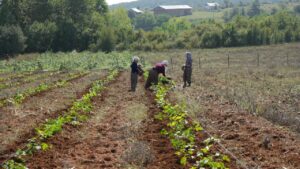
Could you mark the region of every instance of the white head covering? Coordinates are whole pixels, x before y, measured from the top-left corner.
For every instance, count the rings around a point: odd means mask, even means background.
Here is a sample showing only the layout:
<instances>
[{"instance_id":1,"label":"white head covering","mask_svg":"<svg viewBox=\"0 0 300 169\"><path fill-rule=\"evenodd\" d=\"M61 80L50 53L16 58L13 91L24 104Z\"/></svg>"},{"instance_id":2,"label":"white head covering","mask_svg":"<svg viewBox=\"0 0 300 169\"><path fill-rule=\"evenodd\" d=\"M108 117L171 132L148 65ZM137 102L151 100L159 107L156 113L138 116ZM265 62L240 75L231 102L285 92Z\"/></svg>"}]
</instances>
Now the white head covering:
<instances>
[{"instance_id":1,"label":"white head covering","mask_svg":"<svg viewBox=\"0 0 300 169\"><path fill-rule=\"evenodd\" d=\"M138 56L133 56L132 58L132 62L138 62L140 60Z\"/></svg>"},{"instance_id":2,"label":"white head covering","mask_svg":"<svg viewBox=\"0 0 300 169\"><path fill-rule=\"evenodd\" d=\"M169 64L170 63L166 60L165 60L161 62L163 65L168 66Z\"/></svg>"}]
</instances>

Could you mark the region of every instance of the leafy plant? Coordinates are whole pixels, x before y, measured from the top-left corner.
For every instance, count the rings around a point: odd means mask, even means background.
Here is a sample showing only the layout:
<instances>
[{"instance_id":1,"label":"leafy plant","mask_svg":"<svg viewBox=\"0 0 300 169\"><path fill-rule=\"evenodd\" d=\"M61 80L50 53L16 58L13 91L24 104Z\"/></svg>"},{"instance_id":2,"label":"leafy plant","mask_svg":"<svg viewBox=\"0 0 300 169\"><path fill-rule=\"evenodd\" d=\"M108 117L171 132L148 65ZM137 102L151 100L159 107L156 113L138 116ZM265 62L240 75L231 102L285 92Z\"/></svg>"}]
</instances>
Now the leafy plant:
<instances>
[{"instance_id":1,"label":"leafy plant","mask_svg":"<svg viewBox=\"0 0 300 169\"><path fill-rule=\"evenodd\" d=\"M203 168L222 169L226 169L224 162L230 162L229 156L222 156L218 153L212 156L210 150L214 143L219 142L219 140L213 137L208 138L201 143L205 145L205 147L198 149L196 142L196 133L204 130L200 123L196 122L190 122L188 119L187 112L185 111L183 106L177 105L173 105L165 99L169 90L175 85L174 82L166 83L161 83L167 80L162 78L158 84L155 89L156 103L162 108L162 112L155 115L155 119L160 120L167 120L167 128L161 130L160 134L167 136L170 140L173 147L176 151L175 154L180 157L180 164L185 166L189 163L193 163L191 169Z\"/></svg>"}]
</instances>

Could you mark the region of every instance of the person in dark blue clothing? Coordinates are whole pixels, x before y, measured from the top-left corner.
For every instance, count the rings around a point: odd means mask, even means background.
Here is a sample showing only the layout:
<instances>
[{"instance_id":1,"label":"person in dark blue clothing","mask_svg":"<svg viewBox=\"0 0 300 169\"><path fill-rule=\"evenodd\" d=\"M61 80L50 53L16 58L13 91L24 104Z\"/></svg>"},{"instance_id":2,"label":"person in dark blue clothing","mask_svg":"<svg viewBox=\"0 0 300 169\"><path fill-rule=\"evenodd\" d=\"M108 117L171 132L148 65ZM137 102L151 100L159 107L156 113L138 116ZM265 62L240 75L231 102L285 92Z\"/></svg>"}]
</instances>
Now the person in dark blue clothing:
<instances>
[{"instance_id":1,"label":"person in dark blue clothing","mask_svg":"<svg viewBox=\"0 0 300 169\"><path fill-rule=\"evenodd\" d=\"M131 69L131 90L128 91L135 92L136 90L138 80L139 70L138 64L139 60L139 58L137 56L134 56L132 60Z\"/></svg>"}]
</instances>

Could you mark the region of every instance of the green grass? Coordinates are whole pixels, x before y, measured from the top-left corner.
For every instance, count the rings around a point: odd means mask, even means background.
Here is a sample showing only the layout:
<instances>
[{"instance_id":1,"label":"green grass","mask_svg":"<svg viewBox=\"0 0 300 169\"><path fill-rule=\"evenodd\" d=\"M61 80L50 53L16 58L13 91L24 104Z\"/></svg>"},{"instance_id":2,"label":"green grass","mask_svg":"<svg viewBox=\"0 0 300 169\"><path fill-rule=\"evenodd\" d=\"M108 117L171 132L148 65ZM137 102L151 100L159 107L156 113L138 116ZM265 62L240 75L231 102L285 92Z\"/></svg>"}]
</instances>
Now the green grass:
<instances>
[{"instance_id":1,"label":"green grass","mask_svg":"<svg viewBox=\"0 0 300 169\"><path fill-rule=\"evenodd\" d=\"M123 53L113 52L108 54L102 53L97 53L85 52L79 53L75 52L65 53L53 53L47 52L49 53L26 55L21 55L13 59L7 60L0 60L0 73L11 72L15 72L34 71L38 70L57 71L76 70L83 71L81 70L103 69L107 69L113 67L126 67L130 64L131 56L129 52L121 52Z\"/></svg>"}]
</instances>

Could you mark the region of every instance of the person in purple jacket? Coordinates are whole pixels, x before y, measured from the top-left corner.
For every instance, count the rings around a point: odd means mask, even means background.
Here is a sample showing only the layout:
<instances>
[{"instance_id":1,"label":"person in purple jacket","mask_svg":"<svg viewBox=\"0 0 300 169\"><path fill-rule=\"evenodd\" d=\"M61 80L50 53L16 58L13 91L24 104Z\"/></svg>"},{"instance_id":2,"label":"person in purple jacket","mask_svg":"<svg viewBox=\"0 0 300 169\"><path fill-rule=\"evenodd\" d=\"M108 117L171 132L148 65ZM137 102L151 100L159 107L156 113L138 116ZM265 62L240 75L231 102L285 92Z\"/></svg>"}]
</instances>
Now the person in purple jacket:
<instances>
[{"instance_id":1,"label":"person in purple jacket","mask_svg":"<svg viewBox=\"0 0 300 169\"><path fill-rule=\"evenodd\" d=\"M168 62L169 61L165 60L161 62L156 64L153 68L149 70L149 75L146 82L145 87L145 89L149 89L151 86L152 85L156 85L158 84L158 80L159 74L163 74L161 75L166 76L166 67L168 66Z\"/></svg>"}]
</instances>

